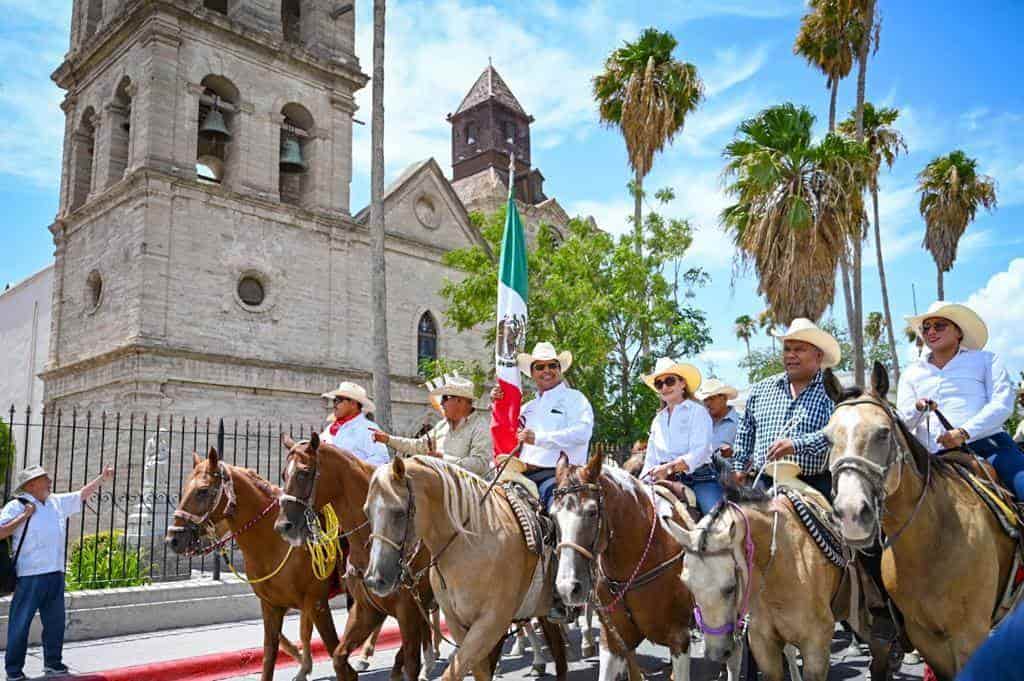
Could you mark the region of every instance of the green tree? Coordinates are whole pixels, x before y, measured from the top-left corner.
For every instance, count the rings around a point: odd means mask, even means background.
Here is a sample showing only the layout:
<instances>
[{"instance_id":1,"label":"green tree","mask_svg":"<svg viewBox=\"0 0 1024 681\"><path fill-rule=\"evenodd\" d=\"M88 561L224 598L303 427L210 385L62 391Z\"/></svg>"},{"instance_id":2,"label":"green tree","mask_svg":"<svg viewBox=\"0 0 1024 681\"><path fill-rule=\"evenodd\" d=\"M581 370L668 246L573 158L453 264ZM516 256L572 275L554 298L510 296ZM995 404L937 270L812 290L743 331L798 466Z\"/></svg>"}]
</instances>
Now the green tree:
<instances>
[{"instance_id":1,"label":"green tree","mask_svg":"<svg viewBox=\"0 0 1024 681\"><path fill-rule=\"evenodd\" d=\"M16 453L16 449L10 426L5 422L0 419L0 485L5 481Z\"/></svg>"},{"instance_id":2,"label":"green tree","mask_svg":"<svg viewBox=\"0 0 1024 681\"><path fill-rule=\"evenodd\" d=\"M808 11L803 18L793 46L794 53L805 58L812 66L820 70L826 77L826 86L830 91L829 132L835 131L836 105L839 83L850 74L859 43L861 25L847 0L811 0Z\"/></svg>"},{"instance_id":3,"label":"green tree","mask_svg":"<svg viewBox=\"0 0 1024 681\"><path fill-rule=\"evenodd\" d=\"M744 341L746 346L747 356L749 357L751 351L750 346L750 342L757 324L753 318L748 315L741 315L734 320L734 331L737 338Z\"/></svg>"},{"instance_id":4,"label":"green tree","mask_svg":"<svg viewBox=\"0 0 1024 681\"><path fill-rule=\"evenodd\" d=\"M979 206L991 211L997 207L996 186L993 178L977 173L977 161L969 157L961 150L955 150L949 154L935 158L918 174L918 190L921 194L919 208L926 225L923 247L931 253L937 268L937 291L939 300L944 300L944 273L951 270L955 261L959 242L969 223L973 221Z\"/></svg>"},{"instance_id":5,"label":"green tree","mask_svg":"<svg viewBox=\"0 0 1024 681\"><path fill-rule=\"evenodd\" d=\"M859 231L864 215L862 194L868 155L864 146L830 133L818 144L812 142L813 115L805 108L788 103L768 108L740 125L736 138L725 147L727 191L737 202L721 212L722 227L732 235L742 265L752 265L759 280L758 293L767 300L772 319L786 325L798 316L818 320L834 299L836 267L849 235Z\"/></svg>"}]
</instances>

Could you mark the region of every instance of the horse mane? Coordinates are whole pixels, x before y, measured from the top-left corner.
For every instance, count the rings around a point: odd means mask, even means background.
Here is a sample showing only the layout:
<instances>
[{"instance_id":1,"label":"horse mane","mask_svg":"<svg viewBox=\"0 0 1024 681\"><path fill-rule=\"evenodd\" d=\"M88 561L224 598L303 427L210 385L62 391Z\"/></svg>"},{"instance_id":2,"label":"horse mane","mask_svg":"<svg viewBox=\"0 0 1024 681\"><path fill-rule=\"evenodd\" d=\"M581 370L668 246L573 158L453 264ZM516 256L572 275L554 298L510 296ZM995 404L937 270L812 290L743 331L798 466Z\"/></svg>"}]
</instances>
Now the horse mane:
<instances>
[{"instance_id":1,"label":"horse mane","mask_svg":"<svg viewBox=\"0 0 1024 681\"><path fill-rule=\"evenodd\" d=\"M457 531L472 535L497 531L501 529L494 496L492 494L484 504L484 499L489 483L472 472L434 456L417 455L410 458L437 473L442 482L444 508L451 524Z\"/></svg>"},{"instance_id":2,"label":"horse mane","mask_svg":"<svg viewBox=\"0 0 1024 681\"><path fill-rule=\"evenodd\" d=\"M731 504L742 506L761 506L770 502L772 498L764 491L757 488L737 485L727 472L726 468L722 463L715 461L719 471L719 478L725 494L722 499L698 526L701 532L698 542L698 552L703 552L707 550L708 536L715 525L726 512Z\"/></svg>"}]
</instances>

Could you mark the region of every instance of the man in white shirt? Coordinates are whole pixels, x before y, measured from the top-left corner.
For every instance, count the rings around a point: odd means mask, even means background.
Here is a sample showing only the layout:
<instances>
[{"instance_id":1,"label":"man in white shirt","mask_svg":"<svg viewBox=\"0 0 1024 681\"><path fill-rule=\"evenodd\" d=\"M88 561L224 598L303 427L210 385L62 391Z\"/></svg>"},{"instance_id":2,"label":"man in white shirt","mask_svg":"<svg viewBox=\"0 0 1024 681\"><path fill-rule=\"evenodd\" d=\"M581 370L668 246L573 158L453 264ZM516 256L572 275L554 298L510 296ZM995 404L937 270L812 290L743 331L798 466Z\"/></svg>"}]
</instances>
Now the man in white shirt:
<instances>
[{"instance_id":1,"label":"man in white shirt","mask_svg":"<svg viewBox=\"0 0 1024 681\"><path fill-rule=\"evenodd\" d=\"M557 353L551 343L539 342L531 353L519 353L518 364L521 371L532 378L537 388L537 397L524 405L520 413L520 427L517 440L523 444L519 459L527 465L526 476L536 484L544 507L549 508L555 483L555 471L559 456L564 451L572 465L585 465L594 423L593 410L587 398L579 391L568 387L563 381L563 374L572 364L572 354L568 351ZM502 398L501 388L496 387L491 392L492 402Z\"/></svg>"},{"instance_id":2,"label":"man in white shirt","mask_svg":"<svg viewBox=\"0 0 1024 681\"><path fill-rule=\"evenodd\" d=\"M389 462L387 447L382 443L374 441L371 431L380 431L379 426L367 418L365 413L374 411L374 404L369 398L365 389L356 383L346 381L341 383L337 389L323 394L322 397L332 401L333 409L333 418L320 436L321 442L326 442L351 453L362 460L375 465L385 464Z\"/></svg>"},{"instance_id":3,"label":"man in white shirt","mask_svg":"<svg viewBox=\"0 0 1024 681\"><path fill-rule=\"evenodd\" d=\"M20 547L15 568L18 580L10 608L5 668L7 681L21 681L26 679L23 671L30 626L36 612L41 615L44 670L47 674L67 674L69 669L62 662L65 621L64 589L65 585L65 537L67 517L81 511L82 504L92 496L101 484L113 477L113 469L108 465L99 476L76 492L51 495L51 480L43 466L33 466L19 472L16 479L17 496L0 509L0 540L11 536L14 549Z\"/></svg>"},{"instance_id":4,"label":"man in white shirt","mask_svg":"<svg viewBox=\"0 0 1024 681\"><path fill-rule=\"evenodd\" d=\"M983 350L988 338L987 327L978 315L967 306L940 301L933 304L925 314L907 318L929 349L902 373L897 392L897 405L901 415L917 438L932 452L966 445L976 454L987 458L996 470L1004 485L1024 501L1024 455L1002 427L1013 411L1014 391L1004 364L996 354ZM943 426L935 413L939 409L954 428L948 429Z\"/></svg>"}]
</instances>

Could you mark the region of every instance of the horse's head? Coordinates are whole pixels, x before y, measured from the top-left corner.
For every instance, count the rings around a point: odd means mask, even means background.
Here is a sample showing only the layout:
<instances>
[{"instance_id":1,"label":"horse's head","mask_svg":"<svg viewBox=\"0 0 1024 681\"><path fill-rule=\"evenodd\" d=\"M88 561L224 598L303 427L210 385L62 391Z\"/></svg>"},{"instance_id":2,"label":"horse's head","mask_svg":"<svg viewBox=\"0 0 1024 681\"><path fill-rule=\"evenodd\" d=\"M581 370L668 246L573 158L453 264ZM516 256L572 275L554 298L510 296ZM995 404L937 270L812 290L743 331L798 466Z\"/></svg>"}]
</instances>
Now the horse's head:
<instances>
[{"instance_id":1,"label":"horse's head","mask_svg":"<svg viewBox=\"0 0 1024 681\"><path fill-rule=\"evenodd\" d=\"M193 471L184 485L181 497L166 535L165 542L175 553L195 552L202 549L202 540L210 538L216 525L234 514L234 497L228 469L221 461L217 450L211 446L206 459L202 459L193 451Z\"/></svg>"},{"instance_id":2,"label":"horse's head","mask_svg":"<svg viewBox=\"0 0 1024 681\"><path fill-rule=\"evenodd\" d=\"M697 625L703 631L705 639L705 655L713 661L721 662L729 658L736 649L736 628L747 613L753 553L744 512L739 505L722 502L694 528L688 532L672 523L666 524L669 530L685 550L682 572L682 579L694 597Z\"/></svg>"},{"instance_id":3,"label":"horse's head","mask_svg":"<svg viewBox=\"0 0 1024 681\"><path fill-rule=\"evenodd\" d=\"M364 577L364 583L370 591L383 598L394 591L399 585L403 563L415 540L415 503L410 480L403 459L397 456L391 464L378 466L371 479L364 509L370 525L371 535L370 554Z\"/></svg>"},{"instance_id":4,"label":"horse's head","mask_svg":"<svg viewBox=\"0 0 1024 681\"><path fill-rule=\"evenodd\" d=\"M886 497L900 485L895 475L901 460L897 417L885 401L889 386L887 370L877 362L872 372L870 389L862 394L858 389L844 390L830 373L826 378L826 390L837 406L825 430L831 443L830 468L833 474L834 511L841 524L844 537L854 547L870 546L879 529L879 511Z\"/></svg>"},{"instance_id":5,"label":"horse's head","mask_svg":"<svg viewBox=\"0 0 1024 681\"><path fill-rule=\"evenodd\" d=\"M591 456L587 464L580 467L570 465L564 452L559 458L556 473L556 485L551 513L556 522L560 539L558 546L558 567L555 584L561 598L567 605L576 606L584 605L593 587L593 567L598 555L607 547L609 532L604 505L604 495L600 482L603 460L603 455L599 453Z\"/></svg>"},{"instance_id":6,"label":"horse's head","mask_svg":"<svg viewBox=\"0 0 1024 681\"><path fill-rule=\"evenodd\" d=\"M308 441L296 442L286 435L282 437L282 446L288 450L287 465L284 474L284 486L280 502L280 512L273 528L293 547L300 547L313 536L306 518L311 511L314 516L317 508L317 482L320 473L318 451L320 447L319 435L314 432Z\"/></svg>"}]
</instances>

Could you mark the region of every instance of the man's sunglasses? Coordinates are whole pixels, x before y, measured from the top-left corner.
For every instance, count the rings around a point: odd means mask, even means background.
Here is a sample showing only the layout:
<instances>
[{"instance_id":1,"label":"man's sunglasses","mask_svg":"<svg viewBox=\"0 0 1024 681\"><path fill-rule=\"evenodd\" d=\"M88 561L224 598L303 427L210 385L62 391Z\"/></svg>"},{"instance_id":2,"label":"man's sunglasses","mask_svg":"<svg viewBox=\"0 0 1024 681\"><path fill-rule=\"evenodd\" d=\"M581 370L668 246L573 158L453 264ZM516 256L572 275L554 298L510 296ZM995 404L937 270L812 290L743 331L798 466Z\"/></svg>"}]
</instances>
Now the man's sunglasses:
<instances>
[{"instance_id":1,"label":"man's sunglasses","mask_svg":"<svg viewBox=\"0 0 1024 681\"><path fill-rule=\"evenodd\" d=\"M552 370L552 371L560 369L560 363L556 361L553 361L546 364L541 362L534 363L531 368L534 371Z\"/></svg>"},{"instance_id":2,"label":"man's sunglasses","mask_svg":"<svg viewBox=\"0 0 1024 681\"><path fill-rule=\"evenodd\" d=\"M669 376L663 379L657 379L654 381L654 385L657 390L660 390L663 386L668 387L673 387L677 382L677 378L674 376Z\"/></svg>"},{"instance_id":3,"label":"man's sunglasses","mask_svg":"<svg viewBox=\"0 0 1024 681\"><path fill-rule=\"evenodd\" d=\"M926 322L922 324L921 329L922 333L926 334L934 329L936 332L941 333L948 329L951 322L941 321L934 322Z\"/></svg>"},{"instance_id":4,"label":"man's sunglasses","mask_svg":"<svg viewBox=\"0 0 1024 681\"><path fill-rule=\"evenodd\" d=\"M443 404L456 396L450 395L442 395L439 401Z\"/></svg>"},{"instance_id":5,"label":"man's sunglasses","mask_svg":"<svg viewBox=\"0 0 1024 681\"><path fill-rule=\"evenodd\" d=\"M351 400L351 398L338 396L333 399L333 403L335 406L347 401Z\"/></svg>"}]
</instances>

